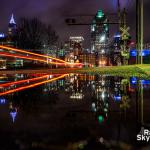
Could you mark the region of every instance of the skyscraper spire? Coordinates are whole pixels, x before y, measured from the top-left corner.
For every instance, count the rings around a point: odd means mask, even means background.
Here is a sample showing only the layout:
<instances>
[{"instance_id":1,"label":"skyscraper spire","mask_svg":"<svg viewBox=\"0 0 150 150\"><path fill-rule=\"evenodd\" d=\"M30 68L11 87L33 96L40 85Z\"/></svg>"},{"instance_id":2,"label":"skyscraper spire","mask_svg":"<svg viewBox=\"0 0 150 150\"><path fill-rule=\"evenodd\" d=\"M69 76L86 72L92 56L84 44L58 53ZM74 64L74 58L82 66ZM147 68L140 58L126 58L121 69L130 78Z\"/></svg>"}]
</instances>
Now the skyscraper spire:
<instances>
[{"instance_id":1,"label":"skyscraper spire","mask_svg":"<svg viewBox=\"0 0 150 150\"><path fill-rule=\"evenodd\" d=\"M16 24L14 19L14 15L12 14L11 18L9 23L12 24Z\"/></svg>"}]
</instances>

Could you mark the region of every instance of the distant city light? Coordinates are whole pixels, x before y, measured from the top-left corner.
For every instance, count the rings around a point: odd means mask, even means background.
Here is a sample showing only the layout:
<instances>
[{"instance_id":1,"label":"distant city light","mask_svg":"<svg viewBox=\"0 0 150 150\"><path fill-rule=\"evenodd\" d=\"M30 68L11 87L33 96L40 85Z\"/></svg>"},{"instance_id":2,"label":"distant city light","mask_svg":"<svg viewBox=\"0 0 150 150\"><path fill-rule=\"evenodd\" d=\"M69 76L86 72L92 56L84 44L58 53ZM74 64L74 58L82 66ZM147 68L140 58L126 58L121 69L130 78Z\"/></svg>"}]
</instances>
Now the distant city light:
<instances>
[{"instance_id":1,"label":"distant city light","mask_svg":"<svg viewBox=\"0 0 150 150\"><path fill-rule=\"evenodd\" d=\"M93 101L92 106L92 111L96 112L97 111L96 106L96 105Z\"/></svg>"},{"instance_id":2,"label":"distant city light","mask_svg":"<svg viewBox=\"0 0 150 150\"><path fill-rule=\"evenodd\" d=\"M98 10L96 17L100 18L104 17L104 14L102 10Z\"/></svg>"},{"instance_id":3,"label":"distant city light","mask_svg":"<svg viewBox=\"0 0 150 150\"><path fill-rule=\"evenodd\" d=\"M0 33L0 38L4 38L5 36L5 34L4 33Z\"/></svg>"},{"instance_id":4,"label":"distant city light","mask_svg":"<svg viewBox=\"0 0 150 150\"><path fill-rule=\"evenodd\" d=\"M106 36L104 35L103 34L100 38L100 42L104 42L106 40Z\"/></svg>"},{"instance_id":5,"label":"distant city light","mask_svg":"<svg viewBox=\"0 0 150 150\"><path fill-rule=\"evenodd\" d=\"M81 93L80 93L76 92L78 93L73 93L70 97L70 99L80 99L80 100L84 98L84 95Z\"/></svg>"},{"instance_id":6,"label":"distant city light","mask_svg":"<svg viewBox=\"0 0 150 150\"><path fill-rule=\"evenodd\" d=\"M81 36L77 36L73 37L70 37L71 42L72 41L79 42L84 41L84 38Z\"/></svg>"},{"instance_id":7,"label":"distant city light","mask_svg":"<svg viewBox=\"0 0 150 150\"><path fill-rule=\"evenodd\" d=\"M99 61L99 65L105 65L106 63L106 61L104 59L103 61Z\"/></svg>"},{"instance_id":8,"label":"distant city light","mask_svg":"<svg viewBox=\"0 0 150 150\"><path fill-rule=\"evenodd\" d=\"M105 93L103 91L101 96L104 100L105 96Z\"/></svg>"},{"instance_id":9,"label":"distant city light","mask_svg":"<svg viewBox=\"0 0 150 150\"><path fill-rule=\"evenodd\" d=\"M118 33L114 35L114 38L120 38L121 37L120 33Z\"/></svg>"},{"instance_id":10,"label":"distant city light","mask_svg":"<svg viewBox=\"0 0 150 150\"><path fill-rule=\"evenodd\" d=\"M104 112L108 112L108 109L106 108L104 108Z\"/></svg>"},{"instance_id":11,"label":"distant city light","mask_svg":"<svg viewBox=\"0 0 150 150\"><path fill-rule=\"evenodd\" d=\"M120 101L121 100L121 96L114 96L114 100L116 101Z\"/></svg>"},{"instance_id":12,"label":"distant city light","mask_svg":"<svg viewBox=\"0 0 150 150\"><path fill-rule=\"evenodd\" d=\"M104 54L105 52L104 48L103 50L102 48L101 53Z\"/></svg>"},{"instance_id":13,"label":"distant city light","mask_svg":"<svg viewBox=\"0 0 150 150\"><path fill-rule=\"evenodd\" d=\"M91 29L94 33L95 29L95 26L93 25L92 24Z\"/></svg>"}]
</instances>

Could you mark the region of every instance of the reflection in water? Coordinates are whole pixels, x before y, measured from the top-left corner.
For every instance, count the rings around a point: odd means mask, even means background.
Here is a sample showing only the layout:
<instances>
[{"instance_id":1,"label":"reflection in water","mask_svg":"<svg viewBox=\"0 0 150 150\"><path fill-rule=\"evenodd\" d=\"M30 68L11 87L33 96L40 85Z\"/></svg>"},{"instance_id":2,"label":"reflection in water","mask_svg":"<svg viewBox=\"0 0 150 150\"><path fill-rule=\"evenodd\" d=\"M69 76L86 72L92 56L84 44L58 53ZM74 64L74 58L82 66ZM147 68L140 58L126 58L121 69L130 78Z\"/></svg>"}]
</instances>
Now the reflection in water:
<instances>
[{"instance_id":1,"label":"reflection in water","mask_svg":"<svg viewBox=\"0 0 150 150\"><path fill-rule=\"evenodd\" d=\"M0 98L0 104L5 104L6 103L6 99L4 98Z\"/></svg>"},{"instance_id":2,"label":"reflection in water","mask_svg":"<svg viewBox=\"0 0 150 150\"><path fill-rule=\"evenodd\" d=\"M30 88L32 88L36 86L42 85L42 84L54 81L62 78L66 76L67 74L64 75L61 75L57 77L50 79L48 78L51 76L47 76L47 75L43 77L36 78L25 80L20 81L16 82L7 83L2 85L3 87L8 86L9 86L9 88L12 86L15 88L7 91L4 90L7 88L3 88L4 92L0 93L0 96L16 92ZM38 82L33 84L29 84L31 80L32 81L35 81L40 79L44 79L42 78L47 78L47 80L45 81ZM25 83L26 81L29 85L28 86L24 86L16 88L16 85L21 83Z\"/></svg>"},{"instance_id":3,"label":"reflection in water","mask_svg":"<svg viewBox=\"0 0 150 150\"><path fill-rule=\"evenodd\" d=\"M148 90L150 86L149 87L150 83L150 80L138 80L138 79L134 77L135 78L131 78L131 82L132 86L136 89L136 105L137 123L141 126L145 126L147 123L144 122L144 89Z\"/></svg>"},{"instance_id":4,"label":"reflection in water","mask_svg":"<svg viewBox=\"0 0 150 150\"><path fill-rule=\"evenodd\" d=\"M104 148L121 147L124 143L124 150L128 147L132 147L137 144L136 137L142 126L149 129L150 120L147 114L150 113L148 108L149 104L149 95L147 94L150 90L149 81L144 80L140 80L134 77L132 78L125 79L121 77L113 77L105 75L97 75L75 74L66 75L28 74L24 75L7 76L4 76L3 81L0 85L1 96L0 101L0 120L4 120L1 126L0 131L2 135L9 134L6 139L10 137L10 141L12 136L16 139L19 139L21 143L21 139L33 144L28 144L22 143L25 147L40 147L44 145L50 149L55 149L54 146L61 145L65 145L68 147L72 147L73 145L79 149L88 149L89 146L93 148L96 144L100 149L101 145ZM13 123L13 131L8 127ZM6 116L8 110L9 110L9 115L8 120ZM3 130L7 126L9 130ZM11 124L9 121L11 115ZM43 144L39 144L38 140ZM31 141L28 140L30 136ZM5 143L3 147L5 150ZM34 144L31 142L35 141ZM68 144L73 143L75 144Z\"/></svg>"}]
</instances>

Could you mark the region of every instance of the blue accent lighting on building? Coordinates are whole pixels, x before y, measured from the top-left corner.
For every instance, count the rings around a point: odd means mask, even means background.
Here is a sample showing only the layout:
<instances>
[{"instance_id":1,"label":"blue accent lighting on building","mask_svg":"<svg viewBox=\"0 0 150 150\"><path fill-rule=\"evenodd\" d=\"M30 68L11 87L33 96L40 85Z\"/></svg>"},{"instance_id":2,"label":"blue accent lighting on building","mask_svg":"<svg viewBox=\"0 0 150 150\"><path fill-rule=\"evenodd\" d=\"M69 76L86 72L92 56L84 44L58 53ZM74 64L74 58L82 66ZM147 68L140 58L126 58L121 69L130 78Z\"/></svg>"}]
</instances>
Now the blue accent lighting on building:
<instances>
[{"instance_id":1,"label":"blue accent lighting on building","mask_svg":"<svg viewBox=\"0 0 150 150\"><path fill-rule=\"evenodd\" d=\"M144 49L142 52L142 56L145 56L150 55L150 49ZM130 52L130 56L134 57L137 56L137 50L135 49L131 49ZM140 55L141 55L141 54L140 53Z\"/></svg>"},{"instance_id":2,"label":"blue accent lighting on building","mask_svg":"<svg viewBox=\"0 0 150 150\"><path fill-rule=\"evenodd\" d=\"M116 101L120 101L121 100L121 96L116 96L118 95L114 96L114 100Z\"/></svg>"},{"instance_id":3,"label":"blue accent lighting on building","mask_svg":"<svg viewBox=\"0 0 150 150\"><path fill-rule=\"evenodd\" d=\"M4 38L5 36L5 34L4 33L0 33L0 38Z\"/></svg>"},{"instance_id":4,"label":"blue accent lighting on building","mask_svg":"<svg viewBox=\"0 0 150 150\"><path fill-rule=\"evenodd\" d=\"M114 38L120 38L121 37L120 33L116 33L114 36Z\"/></svg>"},{"instance_id":5,"label":"blue accent lighting on building","mask_svg":"<svg viewBox=\"0 0 150 150\"><path fill-rule=\"evenodd\" d=\"M141 84L144 85L150 85L150 80L141 80Z\"/></svg>"}]
</instances>

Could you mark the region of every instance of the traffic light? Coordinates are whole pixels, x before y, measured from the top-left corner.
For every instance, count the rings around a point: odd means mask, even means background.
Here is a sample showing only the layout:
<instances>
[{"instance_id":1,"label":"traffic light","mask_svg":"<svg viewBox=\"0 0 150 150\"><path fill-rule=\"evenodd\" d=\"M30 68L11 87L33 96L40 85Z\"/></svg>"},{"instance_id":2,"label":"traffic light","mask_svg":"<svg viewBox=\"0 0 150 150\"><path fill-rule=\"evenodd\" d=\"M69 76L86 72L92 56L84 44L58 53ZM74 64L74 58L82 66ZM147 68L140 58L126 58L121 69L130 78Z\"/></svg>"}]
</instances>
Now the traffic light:
<instances>
[{"instance_id":1,"label":"traffic light","mask_svg":"<svg viewBox=\"0 0 150 150\"><path fill-rule=\"evenodd\" d=\"M76 19L72 18L68 18L64 21L68 24L75 24L76 23Z\"/></svg>"},{"instance_id":2,"label":"traffic light","mask_svg":"<svg viewBox=\"0 0 150 150\"><path fill-rule=\"evenodd\" d=\"M129 39L128 41L127 39L127 44L128 46L131 45L132 41Z\"/></svg>"},{"instance_id":3,"label":"traffic light","mask_svg":"<svg viewBox=\"0 0 150 150\"><path fill-rule=\"evenodd\" d=\"M130 40L132 39L128 39L127 42L127 49L130 49L132 41Z\"/></svg>"}]
</instances>

